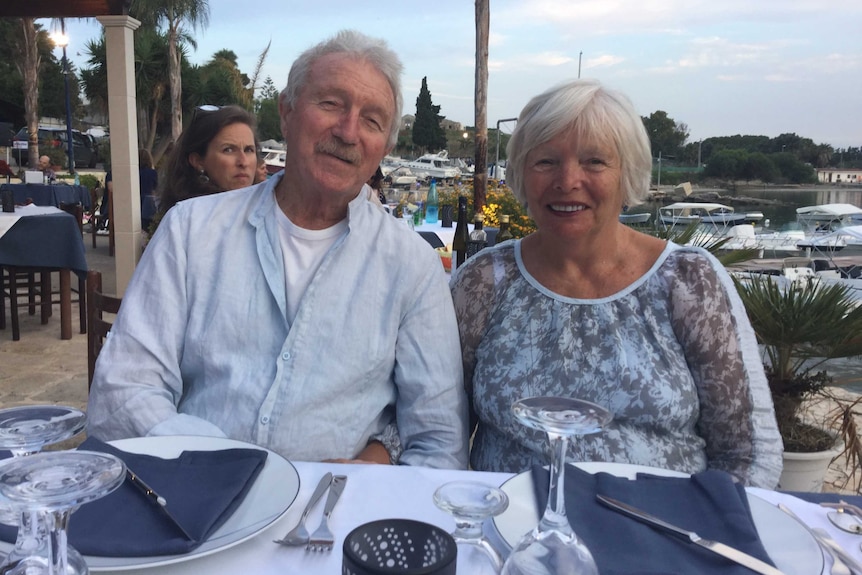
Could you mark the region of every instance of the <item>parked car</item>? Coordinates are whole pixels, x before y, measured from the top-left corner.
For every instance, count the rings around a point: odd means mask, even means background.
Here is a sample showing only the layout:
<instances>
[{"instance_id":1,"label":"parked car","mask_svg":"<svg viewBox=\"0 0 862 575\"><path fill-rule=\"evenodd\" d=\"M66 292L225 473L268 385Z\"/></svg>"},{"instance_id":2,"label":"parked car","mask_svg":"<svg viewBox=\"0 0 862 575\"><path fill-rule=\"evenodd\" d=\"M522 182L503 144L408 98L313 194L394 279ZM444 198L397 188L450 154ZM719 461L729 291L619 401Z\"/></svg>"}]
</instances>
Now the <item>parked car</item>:
<instances>
[{"instance_id":1,"label":"parked car","mask_svg":"<svg viewBox=\"0 0 862 575\"><path fill-rule=\"evenodd\" d=\"M94 137L82 133L77 130L72 130L73 139L75 167L79 168L83 167L94 168L99 159L98 145ZM40 154L49 148L58 148L65 151L67 147L67 134L65 128L52 126L39 128L39 140ZM13 138L13 157L20 168L29 165L28 131L25 126L19 130Z\"/></svg>"}]
</instances>

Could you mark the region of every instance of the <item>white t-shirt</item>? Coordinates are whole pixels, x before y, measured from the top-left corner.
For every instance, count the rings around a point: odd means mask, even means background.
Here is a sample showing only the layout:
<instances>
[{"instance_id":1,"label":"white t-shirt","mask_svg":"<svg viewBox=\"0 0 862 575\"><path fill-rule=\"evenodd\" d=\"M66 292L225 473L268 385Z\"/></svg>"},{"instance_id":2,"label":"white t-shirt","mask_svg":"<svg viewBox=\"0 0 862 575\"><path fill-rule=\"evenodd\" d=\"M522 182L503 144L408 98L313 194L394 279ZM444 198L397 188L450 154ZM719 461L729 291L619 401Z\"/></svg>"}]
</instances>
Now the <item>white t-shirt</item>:
<instances>
[{"instance_id":1,"label":"white t-shirt","mask_svg":"<svg viewBox=\"0 0 862 575\"><path fill-rule=\"evenodd\" d=\"M276 204L277 219L279 226L279 235L285 272L285 289L287 308L287 321L292 324L296 316L302 297L328 251L342 235L348 231L347 218L330 227L320 230L308 230L295 225Z\"/></svg>"}]
</instances>

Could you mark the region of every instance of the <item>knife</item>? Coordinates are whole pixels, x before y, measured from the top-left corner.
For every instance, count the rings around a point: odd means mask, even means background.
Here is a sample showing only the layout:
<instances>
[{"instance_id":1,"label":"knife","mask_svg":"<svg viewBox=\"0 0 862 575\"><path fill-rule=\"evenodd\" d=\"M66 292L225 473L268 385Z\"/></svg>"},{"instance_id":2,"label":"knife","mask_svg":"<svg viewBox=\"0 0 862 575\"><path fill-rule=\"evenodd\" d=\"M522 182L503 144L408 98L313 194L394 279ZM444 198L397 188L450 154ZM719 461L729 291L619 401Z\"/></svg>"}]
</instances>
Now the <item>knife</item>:
<instances>
[{"instance_id":1,"label":"knife","mask_svg":"<svg viewBox=\"0 0 862 575\"><path fill-rule=\"evenodd\" d=\"M167 508L167 501L157 493L135 473L127 467L127 478L148 500L155 504L156 507L162 511L175 527L179 529L188 541L195 541L195 538L190 535L185 529L173 516Z\"/></svg>"},{"instance_id":2,"label":"knife","mask_svg":"<svg viewBox=\"0 0 862 575\"><path fill-rule=\"evenodd\" d=\"M598 494L596 497L599 502L612 509L649 525L660 528L689 540L689 541L748 568L763 575L784 575L780 570L746 553L722 543L702 538L694 532L682 529L664 521L644 511L606 496Z\"/></svg>"}]
</instances>

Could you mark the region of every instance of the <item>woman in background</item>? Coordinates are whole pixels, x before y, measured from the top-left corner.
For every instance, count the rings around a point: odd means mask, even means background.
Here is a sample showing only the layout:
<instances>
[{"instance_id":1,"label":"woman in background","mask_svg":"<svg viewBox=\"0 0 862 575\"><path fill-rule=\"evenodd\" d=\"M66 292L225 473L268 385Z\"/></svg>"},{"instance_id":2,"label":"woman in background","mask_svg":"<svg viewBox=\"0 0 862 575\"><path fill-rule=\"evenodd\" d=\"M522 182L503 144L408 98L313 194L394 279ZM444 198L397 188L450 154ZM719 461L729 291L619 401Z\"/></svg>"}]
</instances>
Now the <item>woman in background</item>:
<instances>
[{"instance_id":1,"label":"woman in background","mask_svg":"<svg viewBox=\"0 0 862 575\"><path fill-rule=\"evenodd\" d=\"M611 410L615 419L600 433L579 438L570 447L570 460L632 463L692 473L711 468L726 471L748 485L774 489L780 474L782 445L753 329L726 270L704 249L677 245L639 232L619 223L622 207L640 204L648 192L651 175L651 152L643 122L627 98L592 81L580 80L562 84L532 99L523 110L508 146L508 181L516 197L527 207L538 229L525 238L483 250L455 272L452 288L461 339L465 380L475 434L470 457L473 469L517 472L547 461L545 436L518 423L511 412L512 403L522 397L549 395L583 398Z\"/></svg>"},{"instance_id":2,"label":"woman in background","mask_svg":"<svg viewBox=\"0 0 862 575\"><path fill-rule=\"evenodd\" d=\"M162 186L158 194L159 203L158 212L163 215L178 202L186 199L250 186L254 183L258 160L259 143L257 138L255 118L239 106L231 105L222 107L204 106L196 108L191 121L180 136L169 157L164 170Z\"/></svg>"}]
</instances>

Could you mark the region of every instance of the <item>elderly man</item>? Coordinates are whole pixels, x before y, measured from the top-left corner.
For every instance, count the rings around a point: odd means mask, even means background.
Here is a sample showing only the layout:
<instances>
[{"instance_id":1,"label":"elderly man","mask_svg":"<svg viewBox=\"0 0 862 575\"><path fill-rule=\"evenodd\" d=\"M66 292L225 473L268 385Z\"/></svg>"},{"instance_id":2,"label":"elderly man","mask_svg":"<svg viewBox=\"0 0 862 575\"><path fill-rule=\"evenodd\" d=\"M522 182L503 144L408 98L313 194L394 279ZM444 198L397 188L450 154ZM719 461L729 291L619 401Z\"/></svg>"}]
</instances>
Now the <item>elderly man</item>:
<instances>
[{"instance_id":1,"label":"elderly man","mask_svg":"<svg viewBox=\"0 0 862 575\"><path fill-rule=\"evenodd\" d=\"M44 180L49 183L54 182L56 178L55 172L53 170L51 166L51 161L48 155L43 155L39 158L37 167L43 174Z\"/></svg>"},{"instance_id":2,"label":"elderly man","mask_svg":"<svg viewBox=\"0 0 862 575\"><path fill-rule=\"evenodd\" d=\"M466 402L463 390L459 341L453 308L439 259L423 240L371 202L361 190L396 141L401 116L400 61L384 42L347 30L303 53L292 67L278 106L288 153L284 172L250 188L184 201L171 208L149 244L124 297L121 311L98 361L88 409L90 435L105 439L150 435L185 434L224 436L256 443L297 460L350 459L385 462L400 457L400 463L455 468L467 466Z\"/></svg>"}]
</instances>

